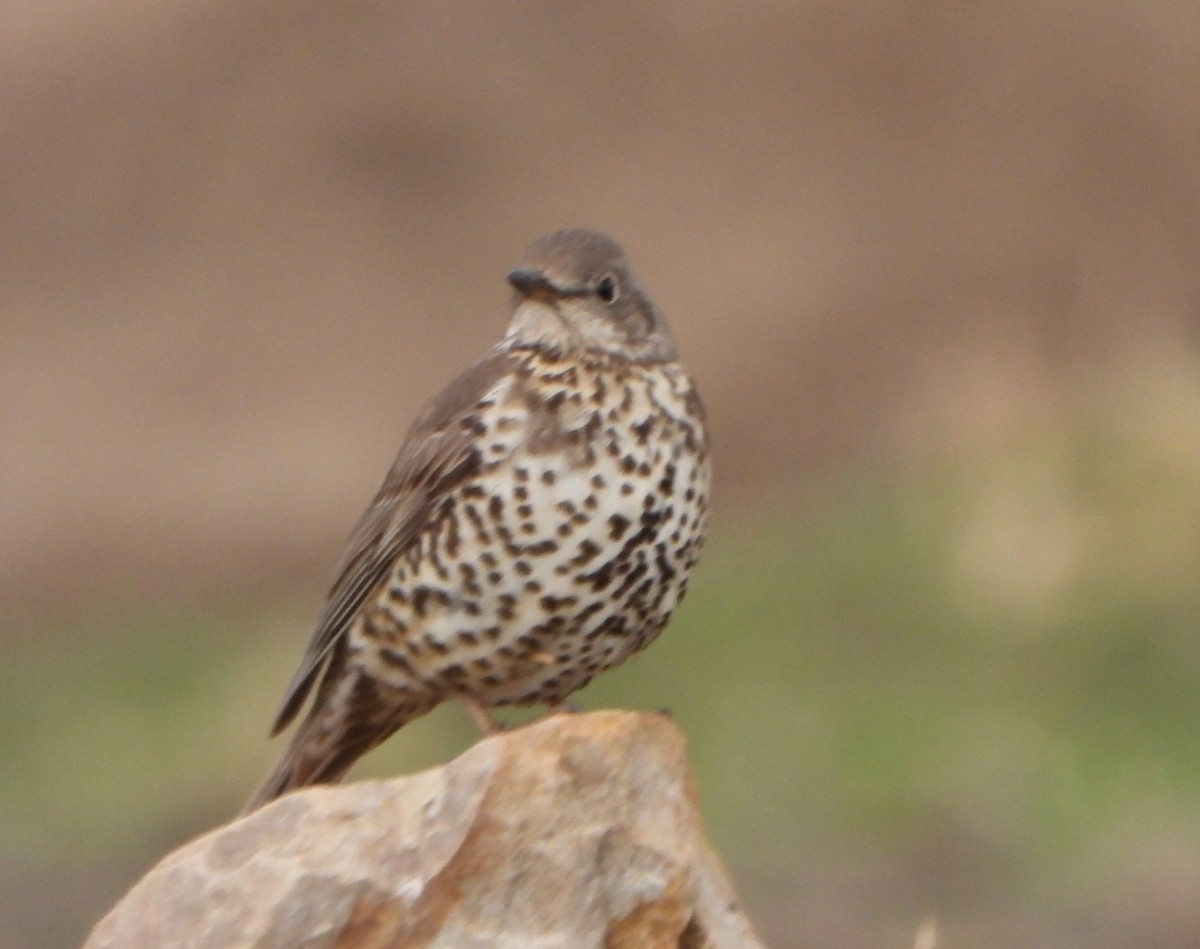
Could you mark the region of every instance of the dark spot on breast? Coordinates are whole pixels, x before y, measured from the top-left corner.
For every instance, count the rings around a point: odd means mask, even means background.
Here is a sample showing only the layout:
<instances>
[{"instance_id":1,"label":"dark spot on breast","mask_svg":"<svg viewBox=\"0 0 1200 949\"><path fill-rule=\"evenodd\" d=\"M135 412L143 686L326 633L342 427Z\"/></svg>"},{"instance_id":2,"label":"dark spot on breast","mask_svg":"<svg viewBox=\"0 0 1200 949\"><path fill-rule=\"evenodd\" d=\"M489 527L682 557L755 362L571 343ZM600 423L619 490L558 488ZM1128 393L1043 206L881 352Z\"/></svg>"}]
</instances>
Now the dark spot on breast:
<instances>
[{"instance_id":1,"label":"dark spot on breast","mask_svg":"<svg viewBox=\"0 0 1200 949\"><path fill-rule=\"evenodd\" d=\"M446 526L446 540L445 547L447 556L452 560L457 559L460 548L459 518L454 517L454 512L456 499L452 496L448 499L443 512L444 522Z\"/></svg>"},{"instance_id":2,"label":"dark spot on breast","mask_svg":"<svg viewBox=\"0 0 1200 949\"><path fill-rule=\"evenodd\" d=\"M547 485L553 485L556 480L556 475L554 471L550 470L547 470L542 473L541 478L542 482Z\"/></svg>"},{"instance_id":3,"label":"dark spot on breast","mask_svg":"<svg viewBox=\"0 0 1200 949\"><path fill-rule=\"evenodd\" d=\"M673 489L677 471L675 464L667 464L664 470L664 474L658 485L660 491L664 493L671 493Z\"/></svg>"},{"instance_id":4,"label":"dark spot on breast","mask_svg":"<svg viewBox=\"0 0 1200 949\"><path fill-rule=\"evenodd\" d=\"M640 523L646 528L654 529L669 513L669 509L666 511L650 509L645 509L640 518Z\"/></svg>"},{"instance_id":5,"label":"dark spot on breast","mask_svg":"<svg viewBox=\"0 0 1200 949\"><path fill-rule=\"evenodd\" d=\"M576 617L576 622L581 626L587 622L590 618L603 609L606 605L604 601L594 601L578 613Z\"/></svg>"},{"instance_id":6,"label":"dark spot on breast","mask_svg":"<svg viewBox=\"0 0 1200 949\"><path fill-rule=\"evenodd\" d=\"M606 634L617 635L624 633L624 618L615 614L607 617L596 627L585 635L585 640L594 640Z\"/></svg>"},{"instance_id":7,"label":"dark spot on breast","mask_svg":"<svg viewBox=\"0 0 1200 949\"><path fill-rule=\"evenodd\" d=\"M389 649L382 649L378 654L385 664L393 668L396 668L411 674L413 673L412 666L406 657L397 651Z\"/></svg>"},{"instance_id":8,"label":"dark spot on breast","mask_svg":"<svg viewBox=\"0 0 1200 949\"><path fill-rule=\"evenodd\" d=\"M551 616L543 622L532 627L531 632L541 636L552 635L558 633L565 627L567 620L565 616L556 614Z\"/></svg>"},{"instance_id":9,"label":"dark spot on breast","mask_svg":"<svg viewBox=\"0 0 1200 949\"><path fill-rule=\"evenodd\" d=\"M540 651L541 647L541 641L535 636L531 634L525 634L517 639L515 645L520 647L519 654L524 657L534 652Z\"/></svg>"},{"instance_id":10,"label":"dark spot on breast","mask_svg":"<svg viewBox=\"0 0 1200 949\"><path fill-rule=\"evenodd\" d=\"M406 605L408 602L408 598L403 588L396 586L389 586L387 593L388 598L393 604L400 605Z\"/></svg>"},{"instance_id":11,"label":"dark spot on breast","mask_svg":"<svg viewBox=\"0 0 1200 949\"><path fill-rule=\"evenodd\" d=\"M586 564L592 560L601 552L601 548L595 543L589 539L585 539L578 546L576 555L571 559L570 563L574 566L581 566Z\"/></svg>"},{"instance_id":12,"label":"dark spot on breast","mask_svg":"<svg viewBox=\"0 0 1200 949\"><path fill-rule=\"evenodd\" d=\"M602 415L598 412L593 412L589 417L587 422L582 430L582 439L585 441L593 441L599 433L603 422Z\"/></svg>"},{"instance_id":13,"label":"dark spot on breast","mask_svg":"<svg viewBox=\"0 0 1200 949\"><path fill-rule=\"evenodd\" d=\"M630 525L630 520L619 514L615 514L610 517L608 522L610 530L609 535L612 540L620 540Z\"/></svg>"},{"instance_id":14,"label":"dark spot on breast","mask_svg":"<svg viewBox=\"0 0 1200 949\"><path fill-rule=\"evenodd\" d=\"M612 594L614 598L620 598L625 594L640 580L646 575L648 568L645 563L638 563L623 579L620 585L614 590Z\"/></svg>"},{"instance_id":15,"label":"dark spot on breast","mask_svg":"<svg viewBox=\"0 0 1200 949\"><path fill-rule=\"evenodd\" d=\"M479 595L482 591L476 579L476 570L473 565L464 562L459 564L459 569L462 579L463 590L470 595Z\"/></svg>"},{"instance_id":16,"label":"dark spot on breast","mask_svg":"<svg viewBox=\"0 0 1200 949\"><path fill-rule=\"evenodd\" d=\"M590 585L593 591L597 592L608 586L612 581L616 565L614 561L608 561L596 570L591 572L579 575L576 580L577 583Z\"/></svg>"},{"instance_id":17,"label":"dark spot on breast","mask_svg":"<svg viewBox=\"0 0 1200 949\"><path fill-rule=\"evenodd\" d=\"M491 543L491 537L485 526L482 518L474 504L465 504L464 511L468 520L474 529L477 537L482 543L487 544Z\"/></svg>"},{"instance_id":18,"label":"dark spot on breast","mask_svg":"<svg viewBox=\"0 0 1200 949\"><path fill-rule=\"evenodd\" d=\"M650 416L641 422L633 424L631 428L637 437L639 444L646 444L653 429L656 421L655 416Z\"/></svg>"},{"instance_id":19,"label":"dark spot on breast","mask_svg":"<svg viewBox=\"0 0 1200 949\"><path fill-rule=\"evenodd\" d=\"M644 607L638 605L644 602L655 585L653 579L645 579L633 592L630 596L628 602L635 610L638 614L640 618L644 619L647 612Z\"/></svg>"}]
</instances>

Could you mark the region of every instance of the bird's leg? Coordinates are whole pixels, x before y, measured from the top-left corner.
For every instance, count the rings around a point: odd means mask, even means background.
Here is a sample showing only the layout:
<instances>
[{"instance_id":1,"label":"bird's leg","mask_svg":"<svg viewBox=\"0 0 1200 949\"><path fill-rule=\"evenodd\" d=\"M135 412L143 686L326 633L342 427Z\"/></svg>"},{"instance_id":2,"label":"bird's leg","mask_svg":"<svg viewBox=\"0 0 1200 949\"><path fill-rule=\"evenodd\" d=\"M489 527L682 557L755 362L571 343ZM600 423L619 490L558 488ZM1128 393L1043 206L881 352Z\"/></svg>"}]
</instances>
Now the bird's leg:
<instances>
[{"instance_id":1,"label":"bird's leg","mask_svg":"<svg viewBox=\"0 0 1200 949\"><path fill-rule=\"evenodd\" d=\"M558 714L577 714L582 711L581 707L574 703L569 703L564 700L547 702L547 716Z\"/></svg>"},{"instance_id":2,"label":"bird's leg","mask_svg":"<svg viewBox=\"0 0 1200 949\"><path fill-rule=\"evenodd\" d=\"M492 715L486 706L475 696L468 694L462 694L458 696L465 705L475 724L485 736L492 736L504 731L503 727Z\"/></svg>"}]
</instances>

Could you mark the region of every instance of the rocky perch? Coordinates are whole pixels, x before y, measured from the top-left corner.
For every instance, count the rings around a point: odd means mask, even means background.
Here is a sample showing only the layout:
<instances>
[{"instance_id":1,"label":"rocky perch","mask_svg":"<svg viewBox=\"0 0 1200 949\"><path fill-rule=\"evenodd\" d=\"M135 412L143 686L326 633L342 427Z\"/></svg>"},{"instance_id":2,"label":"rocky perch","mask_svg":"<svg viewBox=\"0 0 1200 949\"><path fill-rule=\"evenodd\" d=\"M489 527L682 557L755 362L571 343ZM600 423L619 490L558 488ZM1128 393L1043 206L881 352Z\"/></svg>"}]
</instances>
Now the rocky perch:
<instances>
[{"instance_id":1,"label":"rocky perch","mask_svg":"<svg viewBox=\"0 0 1200 949\"><path fill-rule=\"evenodd\" d=\"M726 872L706 841L681 732L667 717L608 711L554 716L480 742L448 765L415 776L299 791L183 846L155 866L92 931L85 949L276 947L627 947L687 949L761 946L740 907Z\"/></svg>"}]
</instances>

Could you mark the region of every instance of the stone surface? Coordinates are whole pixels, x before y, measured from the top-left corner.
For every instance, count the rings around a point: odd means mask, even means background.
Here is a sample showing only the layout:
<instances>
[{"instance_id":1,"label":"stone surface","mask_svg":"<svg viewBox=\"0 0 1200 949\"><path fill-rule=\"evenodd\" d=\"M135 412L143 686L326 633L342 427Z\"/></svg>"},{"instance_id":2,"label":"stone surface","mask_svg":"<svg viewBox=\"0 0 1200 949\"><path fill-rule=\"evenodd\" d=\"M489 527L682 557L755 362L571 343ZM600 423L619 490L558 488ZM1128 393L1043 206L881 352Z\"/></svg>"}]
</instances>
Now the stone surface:
<instances>
[{"instance_id":1,"label":"stone surface","mask_svg":"<svg viewBox=\"0 0 1200 949\"><path fill-rule=\"evenodd\" d=\"M93 930L86 949L153 947L386 947L664 947L752 947L760 945L741 911L727 874L706 841L680 730L664 716L622 712L558 715L481 742L447 765L412 777L298 791L178 849L153 868Z\"/></svg>"}]
</instances>

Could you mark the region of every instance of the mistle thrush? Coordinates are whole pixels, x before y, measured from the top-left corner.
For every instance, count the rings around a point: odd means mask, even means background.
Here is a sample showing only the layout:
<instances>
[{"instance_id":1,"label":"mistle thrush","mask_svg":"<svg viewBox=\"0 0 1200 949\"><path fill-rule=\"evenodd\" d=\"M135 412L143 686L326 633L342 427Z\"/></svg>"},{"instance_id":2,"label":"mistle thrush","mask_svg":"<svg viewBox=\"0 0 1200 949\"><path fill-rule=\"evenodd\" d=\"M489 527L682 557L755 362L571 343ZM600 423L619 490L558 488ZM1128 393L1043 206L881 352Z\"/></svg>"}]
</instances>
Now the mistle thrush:
<instances>
[{"instance_id":1,"label":"mistle thrush","mask_svg":"<svg viewBox=\"0 0 1200 949\"><path fill-rule=\"evenodd\" d=\"M315 689L313 703L280 762L247 805L247 812L295 787L338 781L360 756L445 699L462 699L485 732L494 728L488 707L543 703L557 709L570 694L657 638L682 598L704 535L711 469L704 412L692 380L679 362L667 322L639 285L617 243L595 231L563 230L537 241L507 280L515 290L513 319L502 341L438 395L415 420L380 490L352 533L317 628L284 697L271 734L285 729Z\"/></svg>"}]
</instances>

